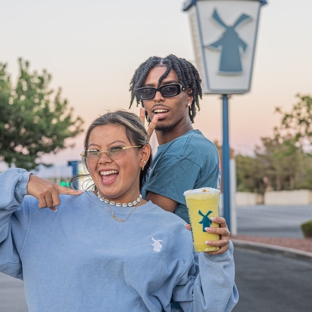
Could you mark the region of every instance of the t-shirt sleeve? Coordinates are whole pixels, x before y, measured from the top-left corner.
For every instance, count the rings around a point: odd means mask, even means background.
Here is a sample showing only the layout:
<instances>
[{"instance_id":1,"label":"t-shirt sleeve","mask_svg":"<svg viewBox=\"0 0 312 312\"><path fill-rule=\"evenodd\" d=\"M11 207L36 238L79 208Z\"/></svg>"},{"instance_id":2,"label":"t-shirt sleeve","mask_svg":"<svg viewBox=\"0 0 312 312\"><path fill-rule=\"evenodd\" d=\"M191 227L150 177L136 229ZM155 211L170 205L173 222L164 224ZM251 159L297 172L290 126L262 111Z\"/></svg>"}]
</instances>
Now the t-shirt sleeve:
<instances>
[{"instance_id":1,"label":"t-shirt sleeve","mask_svg":"<svg viewBox=\"0 0 312 312\"><path fill-rule=\"evenodd\" d=\"M193 188L200 171L200 166L186 158L182 157L175 157L165 156L158 162L156 168L155 167L151 173L151 176L146 186L146 191L155 193L171 199L181 204L185 204L185 200L183 194L185 190L188 190Z\"/></svg>"}]
</instances>

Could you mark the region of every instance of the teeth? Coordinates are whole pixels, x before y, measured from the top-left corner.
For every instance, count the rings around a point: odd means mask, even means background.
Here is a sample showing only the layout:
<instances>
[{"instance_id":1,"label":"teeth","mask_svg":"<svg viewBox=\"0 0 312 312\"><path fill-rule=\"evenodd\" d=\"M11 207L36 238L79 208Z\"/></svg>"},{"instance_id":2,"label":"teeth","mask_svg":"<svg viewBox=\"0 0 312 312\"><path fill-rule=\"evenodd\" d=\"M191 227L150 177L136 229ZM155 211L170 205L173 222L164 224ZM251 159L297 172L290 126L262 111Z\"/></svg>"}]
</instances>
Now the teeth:
<instances>
[{"instance_id":1,"label":"teeth","mask_svg":"<svg viewBox=\"0 0 312 312\"><path fill-rule=\"evenodd\" d=\"M169 112L167 110L159 109L155 110L154 109L154 113L162 113Z\"/></svg>"},{"instance_id":2,"label":"teeth","mask_svg":"<svg viewBox=\"0 0 312 312\"><path fill-rule=\"evenodd\" d=\"M115 174L119 172L115 170L110 170L112 171L104 171L100 172L100 175L106 176L111 174Z\"/></svg>"}]
</instances>

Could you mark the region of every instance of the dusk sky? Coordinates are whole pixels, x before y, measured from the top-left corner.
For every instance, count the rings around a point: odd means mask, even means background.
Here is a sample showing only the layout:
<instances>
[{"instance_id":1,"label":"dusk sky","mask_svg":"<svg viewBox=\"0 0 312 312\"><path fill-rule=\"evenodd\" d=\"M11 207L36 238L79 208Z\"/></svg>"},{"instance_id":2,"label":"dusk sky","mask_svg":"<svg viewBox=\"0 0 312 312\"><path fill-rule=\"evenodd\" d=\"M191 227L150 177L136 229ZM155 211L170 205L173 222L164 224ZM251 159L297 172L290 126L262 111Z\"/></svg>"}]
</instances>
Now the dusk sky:
<instances>
[{"instance_id":1,"label":"dusk sky","mask_svg":"<svg viewBox=\"0 0 312 312\"><path fill-rule=\"evenodd\" d=\"M84 1L62 0L47 1L41 0L2 0L1 5L1 26L0 61L8 64L8 70L15 82L18 72L18 57L30 61L32 71L46 69L53 75L52 88L63 87L63 97L68 99L76 114L85 120L85 128L97 117L108 109L124 108L128 110L130 95L128 91L129 83L135 69L151 55L164 56L173 54L194 62L194 55L187 13L181 11L183 1L179 0L131 0L107 1L93 0ZM277 105L288 111L296 101L296 93L312 95L311 20L312 0L271 0L266 6L262 7L261 12L252 83L250 93L243 95L235 95L230 98L230 143L236 152L251 155L255 145L260 143L260 137L272 135L272 130L279 122L280 117L273 111ZM212 95L204 95L200 111L196 117L194 127L200 129L210 140L222 142L222 121L220 96ZM82 149L83 134L75 139L76 148L64 151L54 156L45 156L44 160L60 165L79 158L79 154ZM139 109L135 105L131 110L137 113Z\"/></svg>"}]
</instances>

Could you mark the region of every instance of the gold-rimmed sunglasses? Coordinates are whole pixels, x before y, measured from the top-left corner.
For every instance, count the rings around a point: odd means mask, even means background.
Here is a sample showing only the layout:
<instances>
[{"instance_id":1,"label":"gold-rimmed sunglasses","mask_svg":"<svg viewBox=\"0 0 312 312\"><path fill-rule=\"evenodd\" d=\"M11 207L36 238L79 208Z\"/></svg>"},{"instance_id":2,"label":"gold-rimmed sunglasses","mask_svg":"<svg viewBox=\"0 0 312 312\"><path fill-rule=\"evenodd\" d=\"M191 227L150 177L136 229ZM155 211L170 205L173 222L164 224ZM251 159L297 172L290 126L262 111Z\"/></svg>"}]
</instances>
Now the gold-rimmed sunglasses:
<instances>
[{"instance_id":1,"label":"gold-rimmed sunglasses","mask_svg":"<svg viewBox=\"0 0 312 312\"><path fill-rule=\"evenodd\" d=\"M125 155L127 149L132 148L140 148L143 146L124 146L126 147L120 146L112 146L114 147L110 147L107 151L99 151L95 149L89 150L85 150L82 152L81 152L80 156L88 160L98 160L104 153L110 158L114 160L115 160L119 159Z\"/></svg>"}]
</instances>

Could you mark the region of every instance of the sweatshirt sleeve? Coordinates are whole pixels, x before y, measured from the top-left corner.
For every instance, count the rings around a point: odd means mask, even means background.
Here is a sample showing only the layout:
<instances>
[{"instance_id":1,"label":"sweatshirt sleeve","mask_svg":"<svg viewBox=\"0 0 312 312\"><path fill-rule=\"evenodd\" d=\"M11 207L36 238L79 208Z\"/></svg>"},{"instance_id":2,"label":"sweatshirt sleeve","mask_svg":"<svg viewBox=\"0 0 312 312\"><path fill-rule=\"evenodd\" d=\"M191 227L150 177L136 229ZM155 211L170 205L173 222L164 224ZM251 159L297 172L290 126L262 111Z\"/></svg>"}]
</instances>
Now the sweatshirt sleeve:
<instances>
[{"instance_id":1,"label":"sweatshirt sleeve","mask_svg":"<svg viewBox=\"0 0 312 312\"><path fill-rule=\"evenodd\" d=\"M231 312L238 301L238 292L235 283L235 268L233 256L233 245L230 241L229 250L221 255L211 255L204 253L197 254L198 258L198 271L195 280L189 277L193 274L194 270L187 272L183 275L179 283L175 288L173 294L173 301L179 303L183 311L194 312L199 312L203 311L208 312ZM185 298L190 298L190 300L185 300Z\"/></svg>"},{"instance_id":2,"label":"sweatshirt sleeve","mask_svg":"<svg viewBox=\"0 0 312 312\"><path fill-rule=\"evenodd\" d=\"M30 173L23 169L14 168L4 171L0 176L0 271L2 272L18 278L22 278L22 270L18 250L17 250L19 243L15 241L12 229L14 225L19 223L13 213L20 207L25 195L27 195L27 185Z\"/></svg>"}]
</instances>

